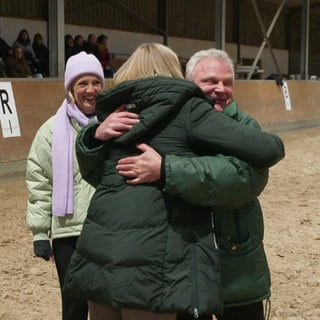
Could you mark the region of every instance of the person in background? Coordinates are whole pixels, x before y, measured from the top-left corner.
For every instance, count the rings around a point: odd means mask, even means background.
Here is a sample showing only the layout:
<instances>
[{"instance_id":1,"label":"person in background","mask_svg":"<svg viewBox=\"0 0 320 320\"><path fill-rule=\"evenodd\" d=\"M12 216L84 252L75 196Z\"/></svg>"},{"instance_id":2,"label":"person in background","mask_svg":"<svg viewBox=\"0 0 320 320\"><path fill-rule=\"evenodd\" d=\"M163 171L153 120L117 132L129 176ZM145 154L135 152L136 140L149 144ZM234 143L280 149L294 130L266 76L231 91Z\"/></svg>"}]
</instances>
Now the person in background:
<instances>
[{"instance_id":1,"label":"person in background","mask_svg":"<svg viewBox=\"0 0 320 320\"><path fill-rule=\"evenodd\" d=\"M13 49L8 44L1 36L1 27L0 30L0 77L4 77L5 75L4 71L5 69L5 62L9 56L13 55Z\"/></svg>"},{"instance_id":2,"label":"person in background","mask_svg":"<svg viewBox=\"0 0 320 320\"><path fill-rule=\"evenodd\" d=\"M13 50L11 46L2 38L1 33L1 26L0 29L0 57L4 62L7 58L7 57L13 54Z\"/></svg>"},{"instance_id":3,"label":"person in background","mask_svg":"<svg viewBox=\"0 0 320 320\"><path fill-rule=\"evenodd\" d=\"M82 177L97 187L88 209L88 214L74 254L69 266L64 287L66 293L83 297L89 300L91 319L176 319L176 313L184 311L197 317L204 314L221 314L221 302L219 262L215 248L215 231L212 224L213 215L210 207L191 205L177 197L164 194L159 183L131 186L126 184L126 180L117 173L116 165L119 158L138 153L135 144L145 140L160 153L193 156L195 152L212 154L224 152L236 155L259 167L270 166L283 158L283 145L279 138L256 129L242 126L237 122L213 110L210 102L198 86L184 79L177 55L168 47L154 42L140 45L114 76L115 86L99 95L96 106L99 123L87 126L78 134L76 148ZM140 115L140 120L130 131L113 120L113 113L124 107L130 113Z\"/></svg>"},{"instance_id":4,"label":"person in background","mask_svg":"<svg viewBox=\"0 0 320 320\"><path fill-rule=\"evenodd\" d=\"M67 34L66 36L65 34L65 64L69 58L70 57L73 55L74 42L73 38L71 34Z\"/></svg>"},{"instance_id":5,"label":"person in background","mask_svg":"<svg viewBox=\"0 0 320 320\"><path fill-rule=\"evenodd\" d=\"M143 155L119 160L117 168L119 173L127 178L129 184L150 183L162 178L164 186L164 191L170 194L177 195L187 201L193 199L194 189L202 190L201 197L192 204L205 205L210 205L214 211L217 240L220 250L224 311L222 316L218 316L218 320L264 320L266 315L264 315L263 300L270 298L270 273L263 245L263 215L261 207L257 198L267 183L268 177L268 169L258 170L235 158L215 157L209 157L187 158L168 155L162 158L156 151L145 145L140 145ZM246 126L261 128L256 120L239 110L237 103L233 96L234 74L234 66L232 61L225 51L214 49L198 51L191 57L186 66L186 79L195 82L214 102L214 109L222 113ZM193 320L192 316L181 313L177 316L177 320ZM199 320L211 320L211 316L202 316Z\"/></svg>"},{"instance_id":6,"label":"person in background","mask_svg":"<svg viewBox=\"0 0 320 320\"><path fill-rule=\"evenodd\" d=\"M5 64L0 56L0 78L3 77L5 77Z\"/></svg>"},{"instance_id":7,"label":"person in background","mask_svg":"<svg viewBox=\"0 0 320 320\"><path fill-rule=\"evenodd\" d=\"M32 45L28 31L26 29L22 29L19 33L17 38L13 44L12 47L20 46L24 51L25 58L30 68L32 75L38 75L35 77L39 77L40 72L39 71L39 62L32 47Z\"/></svg>"},{"instance_id":8,"label":"person in background","mask_svg":"<svg viewBox=\"0 0 320 320\"><path fill-rule=\"evenodd\" d=\"M74 44L72 52L73 55L78 53L82 51L86 51L84 37L81 35L79 34L75 36L74 40Z\"/></svg>"},{"instance_id":9,"label":"person in background","mask_svg":"<svg viewBox=\"0 0 320 320\"><path fill-rule=\"evenodd\" d=\"M95 107L97 94L102 91L105 81L101 65L94 55L82 52L69 58L66 66L64 78L64 86L66 93L66 97L55 115L46 121L37 132L31 146L27 160L26 181L29 193L26 217L27 225L33 235L34 252L36 256L47 260L54 260L62 289L66 270L73 253L87 213L87 205L95 189L84 181L79 172L78 163L74 155L74 142L77 132L84 126L95 119ZM62 291L62 320L87 320L88 307L86 301L64 296Z\"/></svg>"},{"instance_id":10,"label":"person in background","mask_svg":"<svg viewBox=\"0 0 320 320\"><path fill-rule=\"evenodd\" d=\"M44 44L44 41L42 36L40 33L36 33L34 36L33 40L32 47L35 53L36 58L37 58L39 63L38 64L39 68L38 72L42 74L43 77L48 77L49 75L49 51L48 47Z\"/></svg>"},{"instance_id":11,"label":"person in background","mask_svg":"<svg viewBox=\"0 0 320 320\"><path fill-rule=\"evenodd\" d=\"M108 39L107 35L102 34L98 36L94 55L98 58L102 65L104 72L104 74L106 78L112 78L113 76L113 72L111 67L110 66L111 55L108 49L107 43Z\"/></svg>"},{"instance_id":12,"label":"person in background","mask_svg":"<svg viewBox=\"0 0 320 320\"><path fill-rule=\"evenodd\" d=\"M12 77L15 78L19 77L24 78L32 78L32 74L29 66L25 58L24 51L22 47L21 46L17 46L13 48L14 52L14 54L7 57L6 61L5 62L5 72L8 77Z\"/></svg>"},{"instance_id":13,"label":"person in background","mask_svg":"<svg viewBox=\"0 0 320 320\"><path fill-rule=\"evenodd\" d=\"M87 38L87 40L85 44L85 48L87 53L95 54L93 53L95 53L96 43L97 42L96 37L94 34L89 34Z\"/></svg>"}]
</instances>

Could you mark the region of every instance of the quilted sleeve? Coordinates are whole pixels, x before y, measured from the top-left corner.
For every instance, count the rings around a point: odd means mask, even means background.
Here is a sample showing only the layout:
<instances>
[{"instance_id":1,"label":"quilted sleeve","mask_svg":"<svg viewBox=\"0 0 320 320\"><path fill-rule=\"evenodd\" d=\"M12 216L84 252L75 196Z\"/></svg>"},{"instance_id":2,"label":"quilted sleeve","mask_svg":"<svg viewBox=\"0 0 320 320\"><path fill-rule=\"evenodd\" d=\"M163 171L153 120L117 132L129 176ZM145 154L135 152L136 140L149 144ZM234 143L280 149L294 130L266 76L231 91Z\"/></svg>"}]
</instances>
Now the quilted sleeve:
<instances>
[{"instance_id":1,"label":"quilted sleeve","mask_svg":"<svg viewBox=\"0 0 320 320\"><path fill-rule=\"evenodd\" d=\"M215 154L221 154L235 157L252 165L259 168L267 168L272 166L282 159L285 154L283 141L277 135L261 131L256 128L245 126L221 113L214 111L210 105L194 99L191 109L189 123L187 123L187 130L189 131L191 143L196 150L198 154L206 155Z\"/></svg>"},{"instance_id":2,"label":"quilted sleeve","mask_svg":"<svg viewBox=\"0 0 320 320\"><path fill-rule=\"evenodd\" d=\"M94 139L94 133L98 124L94 123L87 126L80 130L77 136L76 143L76 153L80 172L83 179L93 186L96 187L100 182L102 173L103 165L106 155L108 143L106 142L100 142L96 139Z\"/></svg>"},{"instance_id":3,"label":"quilted sleeve","mask_svg":"<svg viewBox=\"0 0 320 320\"><path fill-rule=\"evenodd\" d=\"M51 121L47 121L38 131L32 143L27 160L26 177L26 182L29 193L27 205L27 209L26 220L28 228L33 232L34 240L45 240L49 239L51 228L51 222L52 216L51 212L52 184L52 169L51 142L52 132L50 126Z\"/></svg>"},{"instance_id":4,"label":"quilted sleeve","mask_svg":"<svg viewBox=\"0 0 320 320\"><path fill-rule=\"evenodd\" d=\"M179 197L192 204L212 207L216 209L235 209L252 200L260 195L268 181L268 169L255 169L247 164L235 158L219 155L187 158L168 154L165 158L165 186L164 191L171 195Z\"/></svg>"}]
</instances>

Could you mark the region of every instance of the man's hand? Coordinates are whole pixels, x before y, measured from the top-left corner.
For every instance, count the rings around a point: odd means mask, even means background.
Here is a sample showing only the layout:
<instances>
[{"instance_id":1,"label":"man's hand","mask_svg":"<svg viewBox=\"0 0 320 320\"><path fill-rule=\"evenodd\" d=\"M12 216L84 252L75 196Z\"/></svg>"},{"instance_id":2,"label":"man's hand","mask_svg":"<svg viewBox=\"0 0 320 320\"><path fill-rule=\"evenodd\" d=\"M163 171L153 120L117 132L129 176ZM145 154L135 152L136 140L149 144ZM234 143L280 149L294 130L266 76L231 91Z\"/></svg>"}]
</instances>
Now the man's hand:
<instances>
[{"instance_id":1,"label":"man's hand","mask_svg":"<svg viewBox=\"0 0 320 320\"><path fill-rule=\"evenodd\" d=\"M95 138L102 141L107 141L112 138L120 136L131 129L135 124L139 122L139 115L131 112L125 111L125 106L122 106L117 109L111 114L100 124L96 130L95 134Z\"/></svg>"},{"instance_id":2,"label":"man's hand","mask_svg":"<svg viewBox=\"0 0 320 320\"><path fill-rule=\"evenodd\" d=\"M162 159L161 155L157 153L154 149L150 147L146 144L142 143L137 145L137 147L142 153L141 155L124 158L119 160L116 168L119 174L129 179L127 181L128 184L134 185L154 182L160 180L161 168L161 163Z\"/></svg>"}]
</instances>

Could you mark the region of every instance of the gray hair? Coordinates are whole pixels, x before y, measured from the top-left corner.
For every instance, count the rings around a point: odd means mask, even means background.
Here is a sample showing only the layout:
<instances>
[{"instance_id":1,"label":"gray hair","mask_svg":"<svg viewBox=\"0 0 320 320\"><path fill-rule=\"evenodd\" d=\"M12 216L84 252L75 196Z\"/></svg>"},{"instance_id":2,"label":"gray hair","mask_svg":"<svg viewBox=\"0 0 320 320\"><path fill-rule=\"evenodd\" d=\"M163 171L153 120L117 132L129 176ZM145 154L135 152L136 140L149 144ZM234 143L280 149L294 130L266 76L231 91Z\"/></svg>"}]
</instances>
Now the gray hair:
<instances>
[{"instance_id":1,"label":"gray hair","mask_svg":"<svg viewBox=\"0 0 320 320\"><path fill-rule=\"evenodd\" d=\"M234 80L234 65L233 61L225 51L217 49L211 48L212 49L202 50L197 52L193 55L191 57L188 61L186 65L185 76L186 79L192 81L194 76L193 73L195 68L199 61L203 60L202 59L210 57L216 59L221 60L227 63L230 67L232 71L233 78Z\"/></svg>"}]
</instances>

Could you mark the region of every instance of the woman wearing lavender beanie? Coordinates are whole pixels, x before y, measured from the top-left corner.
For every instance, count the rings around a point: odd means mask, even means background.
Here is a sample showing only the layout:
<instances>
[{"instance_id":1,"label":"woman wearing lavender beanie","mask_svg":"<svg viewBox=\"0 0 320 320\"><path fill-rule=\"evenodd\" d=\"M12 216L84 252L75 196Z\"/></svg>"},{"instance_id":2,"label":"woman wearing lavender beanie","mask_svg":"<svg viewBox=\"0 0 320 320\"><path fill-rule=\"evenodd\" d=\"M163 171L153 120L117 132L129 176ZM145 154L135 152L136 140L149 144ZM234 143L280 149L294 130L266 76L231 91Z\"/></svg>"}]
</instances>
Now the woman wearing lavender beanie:
<instances>
[{"instance_id":1,"label":"woman wearing lavender beanie","mask_svg":"<svg viewBox=\"0 0 320 320\"><path fill-rule=\"evenodd\" d=\"M27 214L26 218L28 227L33 235L34 251L35 255L48 261L52 260L55 262L61 289L63 285L66 270L73 252L85 218L89 201L94 191L93 187L83 180L79 172L78 164L75 155L74 143L77 132L91 121L95 121L95 114L96 96L103 90L105 81L102 66L94 55L82 52L69 58L66 65L64 81L66 96L56 114L45 122L40 128L36 134L32 144L27 161L26 181L29 192ZM62 292L62 320L86 320L88 316L88 307L86 302L67 297ZM123 113L119 112L115 116L117 123L119 116L122 120L128 122Z\"/></svg>"}]
</instances>

